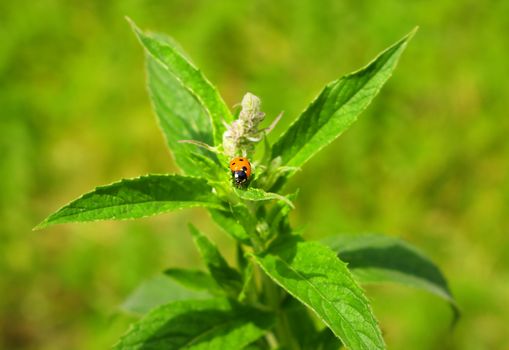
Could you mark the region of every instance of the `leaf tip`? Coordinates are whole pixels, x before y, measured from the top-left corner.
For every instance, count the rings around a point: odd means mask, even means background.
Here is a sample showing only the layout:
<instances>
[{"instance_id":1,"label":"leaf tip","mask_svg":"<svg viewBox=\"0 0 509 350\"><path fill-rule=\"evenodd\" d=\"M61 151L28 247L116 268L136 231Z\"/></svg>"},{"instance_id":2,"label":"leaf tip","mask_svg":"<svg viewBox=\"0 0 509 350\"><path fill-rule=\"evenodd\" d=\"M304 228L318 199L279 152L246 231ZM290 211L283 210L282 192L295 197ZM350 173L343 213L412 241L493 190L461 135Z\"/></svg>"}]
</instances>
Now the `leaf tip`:
<instances>
[{"instance_id":1,"label":"leaf tip","mask_svg":"<svg viewBox=\"0 0 509 350\"><path fill-rule=\"evenodd\" d=\"M135 28L136 26L136 25L132 19L128 16L126 16L128 15L124 16L125 20L128 22L131 27Z\"/></svg>"},{"instance_id":2,"label":"leaf tip","mask_svg":"<svg viewBox=\"0 0 509 350\"><path fill-rule=\"evenodd\" d=\"M32 231L39 231L47 227L48 225L47 220L45 220L41 222L32 228Z\"/></svg>"},{"instance_id":3,"label":"leaf tip","mask_svg":"<svg viewBox=\"0 0 509 350\"><path fill-rule=\"evenodd\" d=\"M281 199L292 209L295 209L295 205L293 203L289 198L285 197L282 197L285 199Z\"/></svg>"},{"instance_id":4,"label":"leaf tip","mask_svg":"<svg viewBox=\"0 0 509 350\"><path fill-rule=\"evenodd\" d=\"M417 25L406 35L405 40L407 41L411 40L415 34L416 34L420 27L418 26L420 25Z\"/></svg>"},{"instance_id":5,"label":"leaf tip","mask_svg":"<svg viewBox=\"0 0 509 350\"><path fill-rule=\"evenodd\" d=\"M141 29L137 26L135 22L128 16L126 16L124 17L129 24L134 33L139 37L142 33Z\"/></svg>"},{"instance_id":6,"label":"leaf tip","mask_svg":"<svg viewBox=\"0 0 509 350\"><path fill-rule=\"evenodd\" d=\"M404 37L397 42L394 46L399 46L403 49L407 47L406 46L408 43L415 35L419 29L419 26L415 26L411 31L407 33Z\"/></svg>"},{"instance_id":7,"label":"leaf tip","mask_svg":"<svg viewBox=\"0 0 509 350\"><path fill-rule=\"evenodd\" d=\"M48 227L54 224L54 222L52 222L52 217L53 219L54 214L51 214L51 215L47 217L42 221L32 228L32 231L39 231Z\"/></svg>"}]
</instances>

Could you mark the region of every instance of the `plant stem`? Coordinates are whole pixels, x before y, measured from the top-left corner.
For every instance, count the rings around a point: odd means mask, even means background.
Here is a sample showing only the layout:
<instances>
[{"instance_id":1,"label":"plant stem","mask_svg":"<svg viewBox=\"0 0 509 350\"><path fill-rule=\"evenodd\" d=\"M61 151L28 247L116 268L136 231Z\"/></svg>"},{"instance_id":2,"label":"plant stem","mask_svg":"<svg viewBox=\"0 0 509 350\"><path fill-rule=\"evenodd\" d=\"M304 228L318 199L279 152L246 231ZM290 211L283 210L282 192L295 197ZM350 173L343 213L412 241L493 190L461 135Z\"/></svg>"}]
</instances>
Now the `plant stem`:
<instances>
[{"instance_id":1,"label":"plant stem","mask_svg":"<svg viewBox=\"0 0 509 350\"><path fill-rule=\"evenodd\" d=\"M280 290L278 287L267 275L263 274L262 280L264 292L268 303L272 310L274 310L276 314L276 323L274 332L280 347L290 350L300 350L300 346L295 340L293 335L289 327L287 316L283 309L281 309L281 297Z\"/></svg>"}]
</instances>

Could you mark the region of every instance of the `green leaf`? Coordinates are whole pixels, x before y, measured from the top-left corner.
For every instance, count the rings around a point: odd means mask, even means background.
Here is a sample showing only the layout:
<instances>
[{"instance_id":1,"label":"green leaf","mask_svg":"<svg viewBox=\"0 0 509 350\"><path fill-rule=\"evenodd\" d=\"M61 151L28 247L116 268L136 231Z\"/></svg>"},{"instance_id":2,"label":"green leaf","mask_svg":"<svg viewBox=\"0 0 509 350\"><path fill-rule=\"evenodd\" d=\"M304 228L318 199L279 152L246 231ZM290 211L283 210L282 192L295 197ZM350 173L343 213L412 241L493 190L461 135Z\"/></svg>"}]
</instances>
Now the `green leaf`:
<instances>
[{"instance_id":1,"label":"green leaf","mask_svg":"<svg viewBox=\"0 0 509 350\"><path fill-rule=\"evenodd\" d=\"M239 242L237 242L236 247L236 264L241 272L243 273L243 272L247 267L250 262L249 262L242 246Z\"/></svg>"},{"instance_id":2,"label":"green leaf","mask_svg":"<svg viewBox=\"0 0 509 350\"><path fill-rule=\"evenodd\" d=\"M109 185L98 187L94 190L73 201L45 219L36 229L44 228L50 225L73 222L84 222L111 219L118 220L140 218L180 209L200 206L212 208L222 208L221 203L213 193L211 188L204 179L175 175L149 175L131 179L125 179Z\"/></svg>"},{"instance_id":3,"label":"green leaf","mask_svg":"<svg viewBox=\"0 0 509 350\"><path fill-rule=\"evenodd\" d=\"M218 160L216 155L207 150L201 148L200 150L196 149L188 154L189 160L192 163L199 174L198 177L203 177L212 181L208 182L214 187L214 183L225 182L224 171L225 173L225 166L218 164Z\"/></svg>"},{"instance_id":4,"label":"green leaf","mask_svg":"<svg viewBox=\"0 0 509 350\"><path fill-rule=\"evenodd\" d=\"M240 293L237 299L240 302L244 302L248 297L249 292L253 292L255 288L253 284L254 272L254 267L252 262L249 262L243 271L243 285Z\"/></svg>"},{"instance_id":5,"label":"green leaf","mask_svg":"<svg viewBox=\"0 0 509 350\"><path fill-rule=\"evenodd\" d=\"M232 203L230 206L230 210L238 222L244 227L246 231L254 231L257 223L257 219L254 215L246 205L242 203L238 203L234 205ZM249 236L253 232L248 232L247 232Z\"/></svg>"},{"instance_id":6,"label":"green leaf","mask_svg":"<svg viewBox=\"0 0 509 350\"><path fill-rule=\"evenodd\" d=\"M294 208L293 203L287 198L281 195L275 193L267 192L259 188L237 189L236 187L235 191L239 197L245 200L254 201L278 200L284 201L286 203L292 208Z\"/></svg>"},{"instance_id":7,"label":"green leaf","mask_svg":"<svg viewBox=\"0 0 509 350\"><path fill-rule=\"evenodd\" d=\"M178 349L197 350L201 349L214 350L228 350L242 349L263 335L271 326L273 322L273 315L252 308L244 307L224 299L215 300L181 301L166 304L152 311L132 326L128 333L121 338L115 349L120 350L151 349L163 349L167 350Z\"/></svg>"},{"instance_id":8,"label":"green leaf","mask_svg":"<svg viewBox=\"0 0 509 350\"><path fill-rule=\"evenodd\" d=\"M233 297L237 297L242 288L242 279L240 273L236 270L230 267L215 245L204 235L190 223L189 228L193 236L196 245L206 265L212 276L220 287L224 289L227 293Z\"/></svg>"},{"instance_id":9,"label":"green leaf","mask_svg":"<svg viewBox=\"0 0 509 350\"><path fill-rule=\"evenodd\" d=\"M298 300L286 294L286 299L284 299L282 312L276 321L276 327L278 322L286 324L294 338L291 340L297 342L301 350L317 350L317 341L316 343L317 332L315 323L310 314L310 310ZM333 334L333 338L337 338Z\"/></svg>"},{"instance_id":10,"label":"green leaf","mask_svg":"<svg viewBox=\"0 0 509 350\"><path fill-rule=\"evenodd\" d=\"M268 346L262 346L255 343L253 344L251 344L243 348L243 350L263 350L268 349Z\"/></svg>"},{"instance_id":11,"label":"green leaf","mask_svg":"<svg viewBox=\"0 0 509 350\"><path fill-rule=\"evenodd\" d=\"M164 271L165 275L171 278L187 288L195 290L204 290L208 291L213 294L221 294L222 291L211 276L203 271L177 268L170 268Z\"/></svg>"},{"instance_id":12,"label":"green leaf","mask_svg":"<svg viewBox=\"0 0 509 350\"><path fill-rule=\"evenodd\" d=\"M434 294L448 301L453 309L455 320L459 315L459 310L445 278L437 266L428 258L416 249L405 242L396 238L380 235L367 234L355 235L342 234L335 236L328 237L322 241L334 250L338 255L340 259L348 263L357 280L362 283L393 282L424 290Z\"/></svg>"},{"instance_id":13,"label":"green leaf","mask_svg":"<svg viewBox=\"0 0 509 350\"><path fill-rule=\"evenodd\" d=\"M203 164L207 159L197 158L201 155L209 158L211 163L218 158L212 153L189 143L178 142L182 140L194 140L213 145L213 138L210 120L203 108L193 95L181 84L173 74L151 56L147 55L148 88L154 109L168 146L180 168L188 175L201 176L215 173L210 171L204 171ZM217 163L212 163L217 167Z\"/></svg>"},{"instance_id":14,"label":"green leaf","mask_svg":"<svg viewBox=\"0 0 509 350\"><path fill-rule=\"evenodd\" d=\"M293 296L311 309L342 341L350 349L384 349L385 347L381 332L373 315L367 299L362 290L355 281L344 263L338 259L335 253L327 247L317 242L307 242L298 237L286 237L275 244L265 253L253 256L255 260L270 277Z\"/></svg>"},{"instance_id":15,"label":"green leaf","mask_svg":"<svg viewBox=\"0 0 509 350\"><path fill-rule=\"evenodd\" d=\"M337 350L341 348L341 342L328 327L323 329L317 335L314 340L314 346L307 349L311 350Z\"/></svg>"},{"instance_id":16,"label":"green leaf","mask_svg":"<svg viewBox=\"0 0 509 350\"><path fill-rule=\"evenodd\" d=\"M274 205L269 214L267 221L270 225L270 229L271 235L269 238L273 238L274 236L288 234L292 232L289 222L288 215L292 208L285 202L279 202ZM296 192L288 196L288 199L292 201L296 199L298 194L298 190Z\"/></svg>"},{"instance_id":17,"label":"green leaf","mask_svg":"<svg viewBox=\"0 0 509 350\"><path fill-rule=\"evenodd\" d=\"M237 240L245 244L250 245L249 236L246 232L244 228L238 221L235 217L234 214L229 211L223 210L209 209L209 212L214 222L228 234Z\"/></svg>"},{"instance_id":18,"label":"green leaf","mask_svg":"<svg viewBox=\"0 0 509 350\"><path fill-rule=\"evenodd\" d=\"M260 238L257 229L258 220L249 208L245 204L241 203L238 203L234 205L230 205L230 210L235 220L241 225L248 236L249 236L250 240L248 245L261 245Z\"/></svg>"},{"instance_id":19,"label":"green leaf","mask_svg":"<svg viewBox=\"0 0 509 350\"><path fill-rule=\"evenodd\" d=\"M204 292L197 292L186 288L174 282L168 277L162 274L160 274L140 284L126 299L121 305L121 309L127 312L138 314L143 314L156 307L172 301L183 300L207 299L212 297L211 294Z\"/></svg>"},{"instance_id":20,"label":"green leaf","mask_svg":"<svg viewBox=\"0 0 509 350\"><path fill-rule=\"evenodd\" d=\"M152 35L145 34L129 19L128 19L136 35L149 54L180 82L199 102L210 118L212 126L214 145L220 145L222 141L222 135L225 130L223 120L229 123L233 120L233 116L220 95L213 85L206 78L201 71L197 68L182 55L179 49L166 40L162 40Z\"/></svg>"},{"instance_id":21,"label":"green leaf","mask_svg":"<svg viewBox=\"0 0 509 350\"><path fill-rule=\"evenodd\" d=\"M361 70L347 75L328 84L320 94L272 147L272 158L281 157L284 166L300 167L316 153L335 139L342 133L356 120L358 115L367 107L391 75L401 54L415 31L413 31L398 42L384 51L374 60Z\"/></svg>"},{"instance_id":22,"label":"green leaf","mask_svg":"<svg viewBox=\"0 0 509 350\"><path fill-rule=\"evenodd\" d=\"M268 217L267 221L276 224L284 218L288 216L289 213L293 207L287 204L289 203L286 202L277 202L271 210ZM298 189L297 191L287 196L288 200L292 201L296 199L298 195Z\"/></svg>"}]
</instances>

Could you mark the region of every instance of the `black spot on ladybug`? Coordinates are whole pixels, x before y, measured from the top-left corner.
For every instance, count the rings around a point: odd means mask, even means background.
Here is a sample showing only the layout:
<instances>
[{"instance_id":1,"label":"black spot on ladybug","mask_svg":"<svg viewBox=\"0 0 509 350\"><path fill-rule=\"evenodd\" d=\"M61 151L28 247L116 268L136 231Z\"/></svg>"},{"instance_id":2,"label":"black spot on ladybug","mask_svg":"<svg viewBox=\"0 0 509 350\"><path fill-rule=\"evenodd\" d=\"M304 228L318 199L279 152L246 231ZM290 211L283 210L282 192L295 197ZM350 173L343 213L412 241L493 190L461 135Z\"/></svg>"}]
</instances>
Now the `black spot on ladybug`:
<instances>
[{"instance_id":1,"label":"black spot on ladybug","mask_svg":"<svg viewBox=\"0 0 509 350\"><path fill-rule=\"evenodd\" d=\"M235 165L237 163L233 162L232 165Z\"/></svg>"},{"instance_id":2,"label":"black spot on ladybug","mask_svg":"<svg viewBox=\"0 0 509 350\"><path fill-rule=\"evenodd\" d=\"M238 160L243 161L243 159L241 158Z\"/></svg>"},{"instance_id":3,"label":"black spot on ladybug","mask_svg":"<svg viewBox=\"0 0 509 350\"><path fill-rule=\"evenodd\" d=\"M243 171L247 171L247 167L244 166L242 167Z\"/></svg>"}]
</instances>

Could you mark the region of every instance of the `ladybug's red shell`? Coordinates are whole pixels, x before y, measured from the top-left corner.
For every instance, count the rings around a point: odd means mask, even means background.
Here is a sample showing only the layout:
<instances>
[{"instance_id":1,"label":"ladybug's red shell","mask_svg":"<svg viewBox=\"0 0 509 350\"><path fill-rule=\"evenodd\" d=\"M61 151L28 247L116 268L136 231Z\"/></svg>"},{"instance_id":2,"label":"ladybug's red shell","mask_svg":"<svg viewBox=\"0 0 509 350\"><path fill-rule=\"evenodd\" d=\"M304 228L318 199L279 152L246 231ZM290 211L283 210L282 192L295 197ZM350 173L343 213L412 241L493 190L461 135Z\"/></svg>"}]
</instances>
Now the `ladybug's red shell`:
<instances>
[{"instance_id":1,"label":"ladybug's red shell","mask_svg":"<svg viewBox=\"0 0 509 350\"><path fill-rule=\"evenodd\" d=\"M243 157L236 157L230 161L230 169L232 172L239 171L244 171L249 179L251 172L251 167L250 163L247 158Z\"/></svg>"},{"instance_id":2,"label":"ladybug's red shell","mask_svg":"<svg viewBox=\"0 0 509 350\"><path fill-rule=\"evenodd\" d=\"M232 175L234 181L237 186L241 186L246 183L251 175L251 165L248 159L244 157L236 157L230 161L230 168Z\"/></svg>"}]
</instances>

